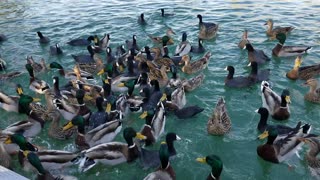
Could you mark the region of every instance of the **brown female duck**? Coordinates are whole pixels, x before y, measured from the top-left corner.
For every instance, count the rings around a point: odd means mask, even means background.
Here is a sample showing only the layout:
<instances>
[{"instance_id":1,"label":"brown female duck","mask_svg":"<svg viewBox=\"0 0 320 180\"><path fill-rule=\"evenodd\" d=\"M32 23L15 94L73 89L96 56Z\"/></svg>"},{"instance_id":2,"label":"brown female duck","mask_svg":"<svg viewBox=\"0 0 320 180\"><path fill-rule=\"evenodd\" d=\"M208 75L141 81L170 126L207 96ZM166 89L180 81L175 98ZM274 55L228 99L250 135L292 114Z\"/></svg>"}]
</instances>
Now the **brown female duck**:
<instances>
[{"instance_id":1,"label":"brown female duck","mask_svg":"<svg viewBox=\"0 0 320 180\"><path fill-rule=\"evenodd\" d=\"M308 80L303 84L310 87L309 92L305 94L304 99L311 102L316 103L320 103L320 88L318 88L318 83L316 79L310 79Z\"/></svg>"},{"instance_id":2,"label":"brown female duck","mask_svg":"<svg viewBox=\"0 0 320 180\"><path fill-rule=\"evenodd\" d=\"M231 127L231 121L226 109L226 107L224 99L221 97L218 101L212 115L209 119L207 123L207 131L209 134L218 135L222 135L230 131Z\"/></svg>"},{"instance_id":3,"label":"brown female duck","mask_svg":"<svg viewBox=\"0 0 320 180\"><path fill-rule=\"evenodd\" d=\"M273 21L274 20L270 19L263 25L267 25L268 27L267 32L266 30L266 34L271 38L269 39L275 39L277 34L281 33L285 33L286 35L294 29L295 28L290 26L286 27L279 27L273 28Z\"/></svg>"},{"instance_id":4,"label":"brown female duck","mask_svg":"<svg viewBox=\"0 0 320 180\"><path fill-rule=\"evenodd\" d=\"M210 51L209 53L208 51L203 57L195 61L191 62L190 61L190 57L188 55L182 56L181 62L178 64L180 65L184 64L182 68L182 71L187 74L192 74L200 71L204 69L208 66L211 55Z\"/></svg>"}]
</instances>

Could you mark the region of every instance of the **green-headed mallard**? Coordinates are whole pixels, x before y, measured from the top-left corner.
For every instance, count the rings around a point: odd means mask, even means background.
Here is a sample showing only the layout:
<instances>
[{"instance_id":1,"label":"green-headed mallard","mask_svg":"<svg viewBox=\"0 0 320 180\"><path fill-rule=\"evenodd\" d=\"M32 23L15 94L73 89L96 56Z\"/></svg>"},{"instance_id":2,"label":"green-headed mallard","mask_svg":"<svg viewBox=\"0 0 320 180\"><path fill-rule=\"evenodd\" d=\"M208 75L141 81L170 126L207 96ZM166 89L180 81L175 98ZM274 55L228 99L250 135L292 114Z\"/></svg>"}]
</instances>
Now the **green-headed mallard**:
<instances>
[{"instance_id":1,"label":"green-headed mallard","mask_svg":"<svg viewBox=\"0 0 320 180\"><path fill-rule=\"evenodd\" d=\"M305 155L305 158L306 162L310 169L313 176L319 177L320 173L320 162L319 158L317 158L318 153L319 155L320 150L320 146L319 137L314 135L311 135L311 134L307 136L299 139L301 141L309 146L309 150L308 151Z\"/></svg>"},{"instance_id":2,"label":"green-headed mallard","mask_svg":"<svg viewBox=\"0 0 320 180\"><path fill-rule=\"evenodd\" d=\"M209 53L208 51L203 57L195 61L191 62L190 61L190 57L188 56L182 56L181 62L178 64L184 64L182 68L182 71L187 74L192 74L200 71L204 69L208 66L211 55L210 51Z\"/></svg>"},{"instance_id":3,"label":"green-headed mallard","mask_svg":"<svg viewBox=\"0 0 320 180\"><path fill-rule=\"evenodd\" d=\"M93 36L89 36L87 39L83 39L79 38L80 39L74 39L66 43L72 46L87 46L91 44L91 41L95 40L94 39L94 37Z\"/></svg>"},{"instance_id":4,"label":"green-headed mallard","mask_svg":"<svg viewBox=\"0 0 320 180\"><path fill-rule=\"evenodd\" d=\"M199 26L200 28L198 38L207 40L210 39L214 38L216 36L218 29L218 24L205 22L202 21L202 15L198 14L197 17L199 20Z\"/></svg>"},{"instance_id":5,"label":"green-headed mallard","mask_svg":"<svg viewBox=\"0 0 320 180\"><path fill-rule=\"evenodd\" d=\"M40 94L44 94L46 90L50 89L50 87L48 83L43 80L38 79L34 76L34 72L33 68L31 64L26 64L25 66L28 72L30 77L30 81L29 88L33 91Z\"/></svg>"},{"instance_id":6,"label":"green-headed mallard","mask_svg":"<svg viewBox=\"0 0 320 180\"><path fill-rule=\"evenodd\" d=\"M305 136L310 132L312 126L308 126L310 127L305 131L306 130L293 131L281 138L277 138L278 134L278 130L275 128L271 128L263 133L264 135L259 136L260 139L263 139L267 137L268 139L266 143L257 147L257 154L263 159L270 162L275 163L280 163L288 159L297 152L297 150L301 147L302 143L298 139Z\"/></svg>"},{"instance_id":7,"label":"green-headed mallard","mask_svg":"<svg viewBox=\"0 0 320 180\"><path fill-rule=\"evenodd\" d=\"M81 116L77 115L63 127L64 131L76 126L78 127L78 134L75 140L76 145L82 150L104 143L111 142L120 131L121 131L122 127L122 122L119 120L115 120L102 124L95 128L94 128L87 132L85 132L85 119Z\"/></svg>"},{"instance_id":8,"label":"green-headed mallard","mask_svg":"<svg viewBox=\"0 0 320 180\"><path fill-rule=\"evenodd\" d=\"M35 62L32 56L27 56L27 63L30 64L32 65L30 66L32 66L35 73L37 73L45 71L47 69L45 61L42 57L40 60L40 63Z\"/></svg>"},{"instance_id":9,"label":"green-headed mallard","mask_svg":"<svg viewBox=\"0 0 320 180\"><path fill-rule=\"evenodd\" d=\"M190 52L195 53L203 53L207 50L203 47L202 40L203 39L198 39L198 45L196 46L197 45L192 45L191 48Z\"/></svg>"},{"instance_id":10,"label":"green-headed mallard","mask_svg":"<svg viewBox=\"0 0 320 180\"><path fill-rule=\"evenodd\" d=\"M88 171L90 169L94 166L99 162L108 165L115 165L120 164L126 162L130 163L137 159L139 155L139 151L137 146L134 142L132 138L145 139L145 136L141 135L142 134L136 132L132 127L126 127L123 132L123 136L126 142L127 143L119 142L111 142L98 145L86 150L82 151L80 156L81 156L79 167L82 172Z\"/></svg>"},{"instance_id":11,"label":"green-headed mallard","mask_svg":"<svg viewBox=\"0 0 320 180\"><path fill-rule=\"evenodd\" d=\"M271 39L275 39L277 34L283 33L287 35L290 32L295 28L290 26L286 27L279 27L273 28L273 21L272 19L268 19L268 21L263 25L267 25L268 27L266 33Z\"/></svg>"},{"instance_id":12,"label":"green-headed mallard","mask_svg":"<svg viewBox=\"0 0 320 180\"><path fill-rule=\"evenodd\" d=\"M62 126L60 126L60 122L61 116L59 112L59 111L56 110L52 112L49 115L52 119L51 123L48 129L48 133L49 137L61 140L65 140L71 138L77 132L77 128L76 127L72 128L69 129L64 131Z\"/></svg>"},{"instance_id":13,"label":"green-headed mallard","mask_svg":"<svg viewBox=\"0 0 320 180\"><path fill-rule=\"evenodd\" d=\"M52 69L57 69L60 75L66 78L71 79L76 79L80 78L80 80L90 80L94 79L93 75L87 72L80 70L80 67L77 65L76 64L73 71L65 71L62 65L56 62L53 62L48 66ZM79 78L79 74L80 72L80 76Z\"/></svg>"},{"instance_id":14,"label":"green-headed mallard","mask_svg":"<svg viewBox=\"0 0 320 180\"><path fill-rule=\"evenodd\" d=\"M228 71L228 73L227 78L226 76L224 83L225 81L225 86L233 88L241 88L248 87L254 84L255 82L250 79L249 77L241 76L234 77L235 70L233 66L228 66L224 69Z\"/></svg>"},{"instance_id":15,"label":"green-headed mallard","mask_svg":"<svg viewBox=\"0 0 320 180\"><path fill-rule=\"evenodd\" d=\"M251 43L247 43L244 48L248 50L248 58L249 62L257 62L258 64L262 64L268 61L270 61L270 58L266 55L265 54L263 51L263 50L254 49Z\"/></svg>"},{"instance_id":16,"label":"green-headed mallard","mask_svg":"<svg viewBox=\"0 0 320 180\"><path fill-rule=\"evenodd\" d=\"M287 104L291 103L290 97L290 93L288 89L284 89L281 95L282 96L280 96L273 91L270 87L269 83L266 81L262 81L261 85L262 99L262 106L268 109L269 112L272 117L273 118L277 120L287 120L290 116L290 112L289 105Z\"/></svg>"},{"instance_id":17,"label":"green-headed mallard","mask_svg":"<svg viewBox=\"0 0 320 180\"><path fill-rule=\"evenodd\" d=\"M44 36L43 35L40 31L37 31L37 34L40 39L39 40L40 43L45 44L50 42L50 39L48 37Z\"/></svg>"},{"instance_id":18,"label":"green-headed mallard","mask_svg":"<svg viewBox=\"0 0 320 180\"><path fill-rule=\"evenodd\" d=\"M244 30L241 41L238 43L238 47L241 49L244 49L246 46L246 44L250 43L248 39L248 31L246 30Z\"/></svg>"},{"instance_id":19,"label":"green-headed mallard","mask_svg":"<svg viewBox=\"0 0 320 180\"><path fill-rule=\"evenodd\" d=\"M176 34L175 33L171 28L168 28L166 31L166 35L164 35L168 37L168 41L167 41L166 45L170 45L174 44L174 42L173 38L170 37ZM162 44L163 42L163 37L165 36L160 37L156 36L148 35L151 40L155 43L158 43Z\"/></svg>"},{"instance_id":20,"label":"green-headed mallard","mask_svg":"<svg viewBox=\"0 0 320 180\"><path fill-rule=\"evenodd\" d=\"M278 56L276 57L281 57L296 56L301 55L305 53L307 53L307 51L313 47L309 46L284 46L285 40L286 40L286 36L284 33L280 33L276 35L276 37L279 41L279 42L272 50L273 55Z\"/></svg>"},{"instance_id":21,"label":"green-headed mallard","mask_svg":"<svg viewBox=\"0 0 320 180\"><path fill-rule=\"evenodd\" d=\"M231 121L229 116L227 112L226 105L224 99L221 97L220 97L212 114L207 123L207 131L209 134L218 135L222 135L230 131L231 127Z\"/></svg>"},{"instance_id":22,"label":"green-headed mallard","mask_svg":"<svg viewBox=\"0 0 320 180\"><path fill-rule=\"evenodd\" d=\"M207 157L198 158L195 160L201 163L205 163L209 165L212 169L210 174L208 175L207 180L219 180L223 169L223 163L221 159L216 155L210 154L212 155L205 156Z\"/></svg>"},{"instance_id":23,"label":"green-headed mallard","mask_svg":"<svg viewBox=\"0 0 320 180\"><path fill-rule=\"evenodd\" d=\"M296 60L295 58L295 63L293 69L288 72L287 71L286 77L290 79L294 80L298 79L307 80L316 76L320 74L320 64L318 64L306 66L301 67L302 59L302 57L301 56L297 56Z\"/></svg>"},{"instance_id":24,"label":"green-headed mallard","mask_svg":"<svg viewBox=\"0 0 320 180\"><path fill-rule=\"evenodd\" d=\"M190 52L191 48L191 46L188 40L187 39L187 33L185 32L183 32L182 36L182 40L179 45L178 44L175 50L175 55L177 56L181 56L186 55Z\"/></svg>"},{"instance_id":25,"label":"green-headed mallard","mask_svg":"<svg viewBox=\"0 0 320 180\"><path fill-rule=\"evenodd\" d=\"M200 75L195 76L190 79L182 80L182 86L183 86L185 91L188 92L192 91L201 85L204 80L205 77L203 73L198 74Z\"/></svg>"},{"instance_id":26,"label":"green-headed mallard","mask_svg":"<svg viewBox=\"0 0 320 180\"><path fill-rule=\"evenodd\" d=\"M304 99L311 102L316 103L320 103L320 88L318 88L318 82L317 80L312 78L313 79L309 79L303 84L310 87L309 90L309 92L305 94Z\"/></svg>"},{"instance_id":27,"label":"green-headed mallard","mask_svg":"<svg viewBox=\"0 0 320 180\"><path fill-rule=\"evenodd\" d=\"M169 158L170 156L168 148L168 146L164 141L161 145L159 150L160 166L157 170L147 175L144 179L145 180L153 180L157 179L166 180L174 180L176 179L176 175L174 170L170 164Z\"/></svg>"},{"instance_id":28,"label":"green-headed mallard","mask_svg":"<svg viewBox=\"0 0 320 180\"><path fill-rule=\"evenodd\" d=\"M50 55L58 55L63 54L63 52L61 48L57 42L54 46L50 46Z\"/></svg>"}]
</instances>

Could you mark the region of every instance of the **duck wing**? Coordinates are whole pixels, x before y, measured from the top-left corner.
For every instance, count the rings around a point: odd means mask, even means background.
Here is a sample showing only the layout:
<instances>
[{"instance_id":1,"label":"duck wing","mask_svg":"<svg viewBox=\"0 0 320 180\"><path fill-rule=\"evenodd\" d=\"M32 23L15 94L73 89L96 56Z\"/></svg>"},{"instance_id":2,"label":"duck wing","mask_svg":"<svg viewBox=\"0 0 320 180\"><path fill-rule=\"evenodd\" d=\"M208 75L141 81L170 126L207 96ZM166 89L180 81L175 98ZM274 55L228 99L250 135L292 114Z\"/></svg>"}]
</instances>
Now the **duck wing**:
<instances>
[{"instance_id":1,"label":"duck wing","mask_svg":"<svg viewBox=\"0 0 320 180\"><path fill-rule=\"evenodd\" d=\"M294 54L292 53L296 53L300 54L298 53L304 53L308 51L306 50L309 50L313 47L309 46L283 46L281 50L285 52L286 53L290 53Z\"/></svg>"}]
</instances>

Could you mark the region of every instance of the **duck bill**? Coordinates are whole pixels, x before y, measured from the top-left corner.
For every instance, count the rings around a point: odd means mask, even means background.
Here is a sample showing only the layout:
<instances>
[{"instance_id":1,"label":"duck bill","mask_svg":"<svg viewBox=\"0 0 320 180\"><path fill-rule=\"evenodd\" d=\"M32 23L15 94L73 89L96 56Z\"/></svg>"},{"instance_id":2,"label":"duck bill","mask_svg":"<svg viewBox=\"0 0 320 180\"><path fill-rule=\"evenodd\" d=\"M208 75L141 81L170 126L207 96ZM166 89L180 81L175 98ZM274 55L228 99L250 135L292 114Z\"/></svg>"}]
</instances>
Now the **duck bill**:
<instances>
[{"instance_id":1,"label":"duck bill","mask_svg":"<svg viewBox=\"0 0 320 180\"><path fill-rule=\"evenodd\" d=\"M40 102L42 100L39 98L33 98L33 102Z\"/></svg>"},{"instance_id":2,"label":"duck bill","mask_svg":"<svg viewBox=\"0 0 320 180\"><path fill-rule=\"evenodd\" d=\"M96 44L100 41L99 40L96 36L94 39L94 43Z\"/></svg>"},{"instance_id":3,"label":"duck bill","mask_svg":"<svg viewBox=\"0 0 320 180\"><path fill-rule=\"evenodd\" d=\"M23 150L23 154L26 158L30 152L31 151L26 150L24 152Z\"/></svg>"},{"instance_id":4,"label":"duck bill","mask_svg":"<svg viewBox=\"0 0 320 180\"><path fill-rule=\"evenodd\" d=\"M120 83L119 82L118 87L125 87L125 84L124 83Z\"/></svg>"},{"instance_id":5,"label":"duck bill","mask_svg":"<svg viewBox=\"0 0 320 180\"><path fill-rule=\"evenodd\" d=\"M104 74L105 70L104 72L104 69L100 70L97 74L97 75L101 75Z\"/></svg>"},{"instance_id":6,"label":"duck bill","mask_svg":"<svg viewBox=\"0 0 320 180\"><path fill-rule=\"evenodd\" d=\"M89 96L91 95L85 94L84 99L84 100L88 101L93 100L93 97Z\"/></svg>"},{"instance_id":7,"label":"duck bill","mask_svg":"<svg viewBox=\"0 0 320 180\"><path fill-rule=\"evenodd\" d=\"M167 97L167 96L164 92L162 96L160 99L161 102L165 100Z\"/></svg>"},{"instance_id":8,"label":"duck bill","mask_svg":"<svg viewBox=\"0 0 320 180\"><path fill-rule=\"evenodd\" d=\"M286 96L285 99L288 104L292 103L291 102L291 100L290 96Z\"/></svg>"},{"instance_id":9,"label":"duck bill","mask_svg":"<svg viewBox=\"0 0 320 180\"><path fill-rule=\"evenodd\" d=\"M206 158L204 157L200 158L197 158L196 161L202 163L206 163Z\"/></svg>"},{"instance_id":10,"label":"duck bill","mask_svg":"<svg viewBox=\"0 0 320 180\"><path fill-rule=\"evenodd\" d=\"M228 70L226 66L224 69L226 72Z\"/></svg>"},{"instance_id":11,"label":"duck bill","mask_svg":"<svg viewBox=\"0 0 320 180\"><path fill-rule=\"evenodd\" d=\"M109 113L111 112L111 103L107 103L106 112Z\"/></svg>"},{"instance_id":12,"label":"duck bill","mask_svg":"<svg viewBox=\"0 0 320 180\"><path fill-rule=\"evenodd\" d=\"M268 131L265 131L260 135L257 137L261 140L267 138L269 135Z\"/></svg>"},{"instance_id":13,"label":"duck bill","mask_svg":"<svg viewBox=\"0 0 320 180\"><path fill-rule=\"evenodd\" d=\"M147 117L147 111L145 111L138 117L141 119L143 119Z\"/></svg>"},{"instance_id":14,"label":"duck bill","mask_svg":"<svg viewBox=\"0 0 320 180\"><path fill-rule=\"evenodd\" d=\"M178 140L178 141L182 139L177 135L176 136L176 140Z\"/></svg>"},{"instance_id":15,"label":"duck bill","mask_svg":"<svg viewBox=\"0 0 320 180\"><path fill-rule=\"evenodd\" d=\"M168 42L168 44L174 44L174 40L170 38Z\"/></svg>"},{"instance_id":16,"label":"duck bill","mask_svg":"<svg viewBox=\"0 0 320 180\"><path fill-rule=\"evenodd\" d=\"M22 88L18 87L20 88L17 88L17 91L19 95L23 94L23 92Z\"/></svg>"},{"instance_id":17,"label":"duck bill","mask_svg":"<svg viewBox=\"0 0 320 180\"><path fill-rule=\"evenodd\" d=\"M5 141L3 142L6 144L12 144L13 143L10 137L7 137Z\"/></svg>"},{"instance_id":18,"label":"duck bill","mask_svg":"<svg viewBox=\"0 0 320 180\"><path fill-rule=\"evenodd\" d=\"M75 126L73 124L71 121L69 122L64 126L63 127L63 131L65 131Z\"/></svg>"},{"instance_id":19,"label":"duck bill","mask_svg":"<svg viewBox=\"0 0 320 180\"><path fill-rule=\"evenodd\" d=\"M258 113L259 109L256 109L255 112Z\"/></svg>"},{"instance_id":20,"label":"duck bill","mask_svg":"<svg viewBox=\"0 0 320 180\"><path fill-rule=\"evenodd\" d=\"M136 138L142 140L146 139L146 136L145 136L140 133L136 133L135 139Z\"/></svg>"}]
</instances>

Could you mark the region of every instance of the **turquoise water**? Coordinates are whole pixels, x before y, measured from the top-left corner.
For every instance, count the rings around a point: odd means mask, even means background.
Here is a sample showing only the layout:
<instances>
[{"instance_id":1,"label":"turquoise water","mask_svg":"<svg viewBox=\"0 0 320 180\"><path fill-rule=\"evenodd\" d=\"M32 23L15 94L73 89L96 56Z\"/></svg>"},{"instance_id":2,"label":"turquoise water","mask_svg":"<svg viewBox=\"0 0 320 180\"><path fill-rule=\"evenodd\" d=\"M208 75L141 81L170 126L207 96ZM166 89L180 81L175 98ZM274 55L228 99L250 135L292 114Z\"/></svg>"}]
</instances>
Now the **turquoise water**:
<instances>
[{"instance_id":1,"label":"turquoise water","mask_svg":"<svg viewBox=\"0 0 320 180\"><path fill-rule=\"evenodd\" d=\"M256 127L260 116L253 111L261 106L260 88L259 84L251 88L238 90L224 87L224 79L227 73L224 69L226 65L233 65L236 70L236 75L247 74L250 70L247 66L247 52L239 49L237 45L245 28L249 31L249 38L256 49L263 49L269 56L277 41L271 41L266 37L264 24L268 18L272 18L276 25L290 25L296 28L288 37L286 44L295 45L301 44L314 46L313 50L303 57L303 65L309 65L319 63L320 55L320 32L319 19L320 1L288 0L275 1L231 0L205 1L170 1L162 0L157 2L135 1L90 1L86 0L78 1L70 0L58 1L48 0L38 1L34 0L16 1L0 1L0 32L8 36L9 40L0 44L0 54L9 63L8 71L22 70L25 74L11 81L1 82L1 90L15 95L15 83L22 83L26 92L32 94L27 87L28 76L24 66L26 62L25 57L31 54L37 61L42 57L49 63L55 61L62 63L69 70L74 64L71 54L87 53L85 48L69 46L65 43L74 38L83 37L93 34L101 36L105 33L110 33L112 38L111 47L114 48L131 38L133 34L137 35L139 45L153 46L153 42L145 35L150 34L162 36L165 32L167 26L172 27L177 34L173 37L176 43L180 41L182 32L187 32L189 41L197 44L198 23L197 14L202 14L205 22L212 22L219 23L220 28L216 39L204 42L204 47L212 53L208 69L204 70L206 78L202 86L193 92L187 94L187 105L196 105L206 108L204 112L189 120L179 120L172 116L167 117L166 132L176 132L183 140L175 143L178 154L176 159L172 163L178 179L205 179L211 170L209 166L197 163L195 159L212 153L220 156L224 164L221 179L313 179L304 161L295 156L288 162L281 164L272 164L264 161L257 156L256 147L264 142L256 141L257 133ZM285 78L285 73L292 68L295 57L289 58L278 58L272 57L272 61L261 68L271 68L272 72L270 79L276 92L281 92L283 88L289 88L291 95L291 117L285 124L293 126L300 120L313 124L313 133L319 133L320 118L319 106L304 101L303 96L309 90L301 85L303 81L292 81ZM101 179L142 179L153 170L142 170L137 163L110 166L98 165L86 173L80 174L75 165L62 172L76 176L80 179L92 178ZM208 135L206 131L206 123L214 108L217 100L221 96L225 98L228 111L232 121L232 130L224 136L219 137ZM50 139L46 132L48 124L44 130L33 142L49 149L75 150L73 140L62 142ZM35 31L40 31L51 39L50 46L58 42L64 51L64 56L56 57L49 55L49 45L40 45ZM4 128L12 123L25 118L24 116L0 110L0 128ZM144 122L134 115L126 119L126 125L133 126L137 131L141 128ZM136 23L137 16L143 12L149 25L142 27ZM43 79L51 83L54 72L49 72L38 75ZM23 172L15 158L16 171L30 178L34 178L34 174ZM176 16L163 19L160 15L160 7ZM302 159L306 150L305 146L300 153ZM123 142L123 137L119 136L115 139ZM191 55L196 59L202 56ZM176 46L171 46L171 53ZM159 145L155 145L154 149L158 149ZM289 164L294 167L289 169Z\"/></svg>"}]
</instances>

